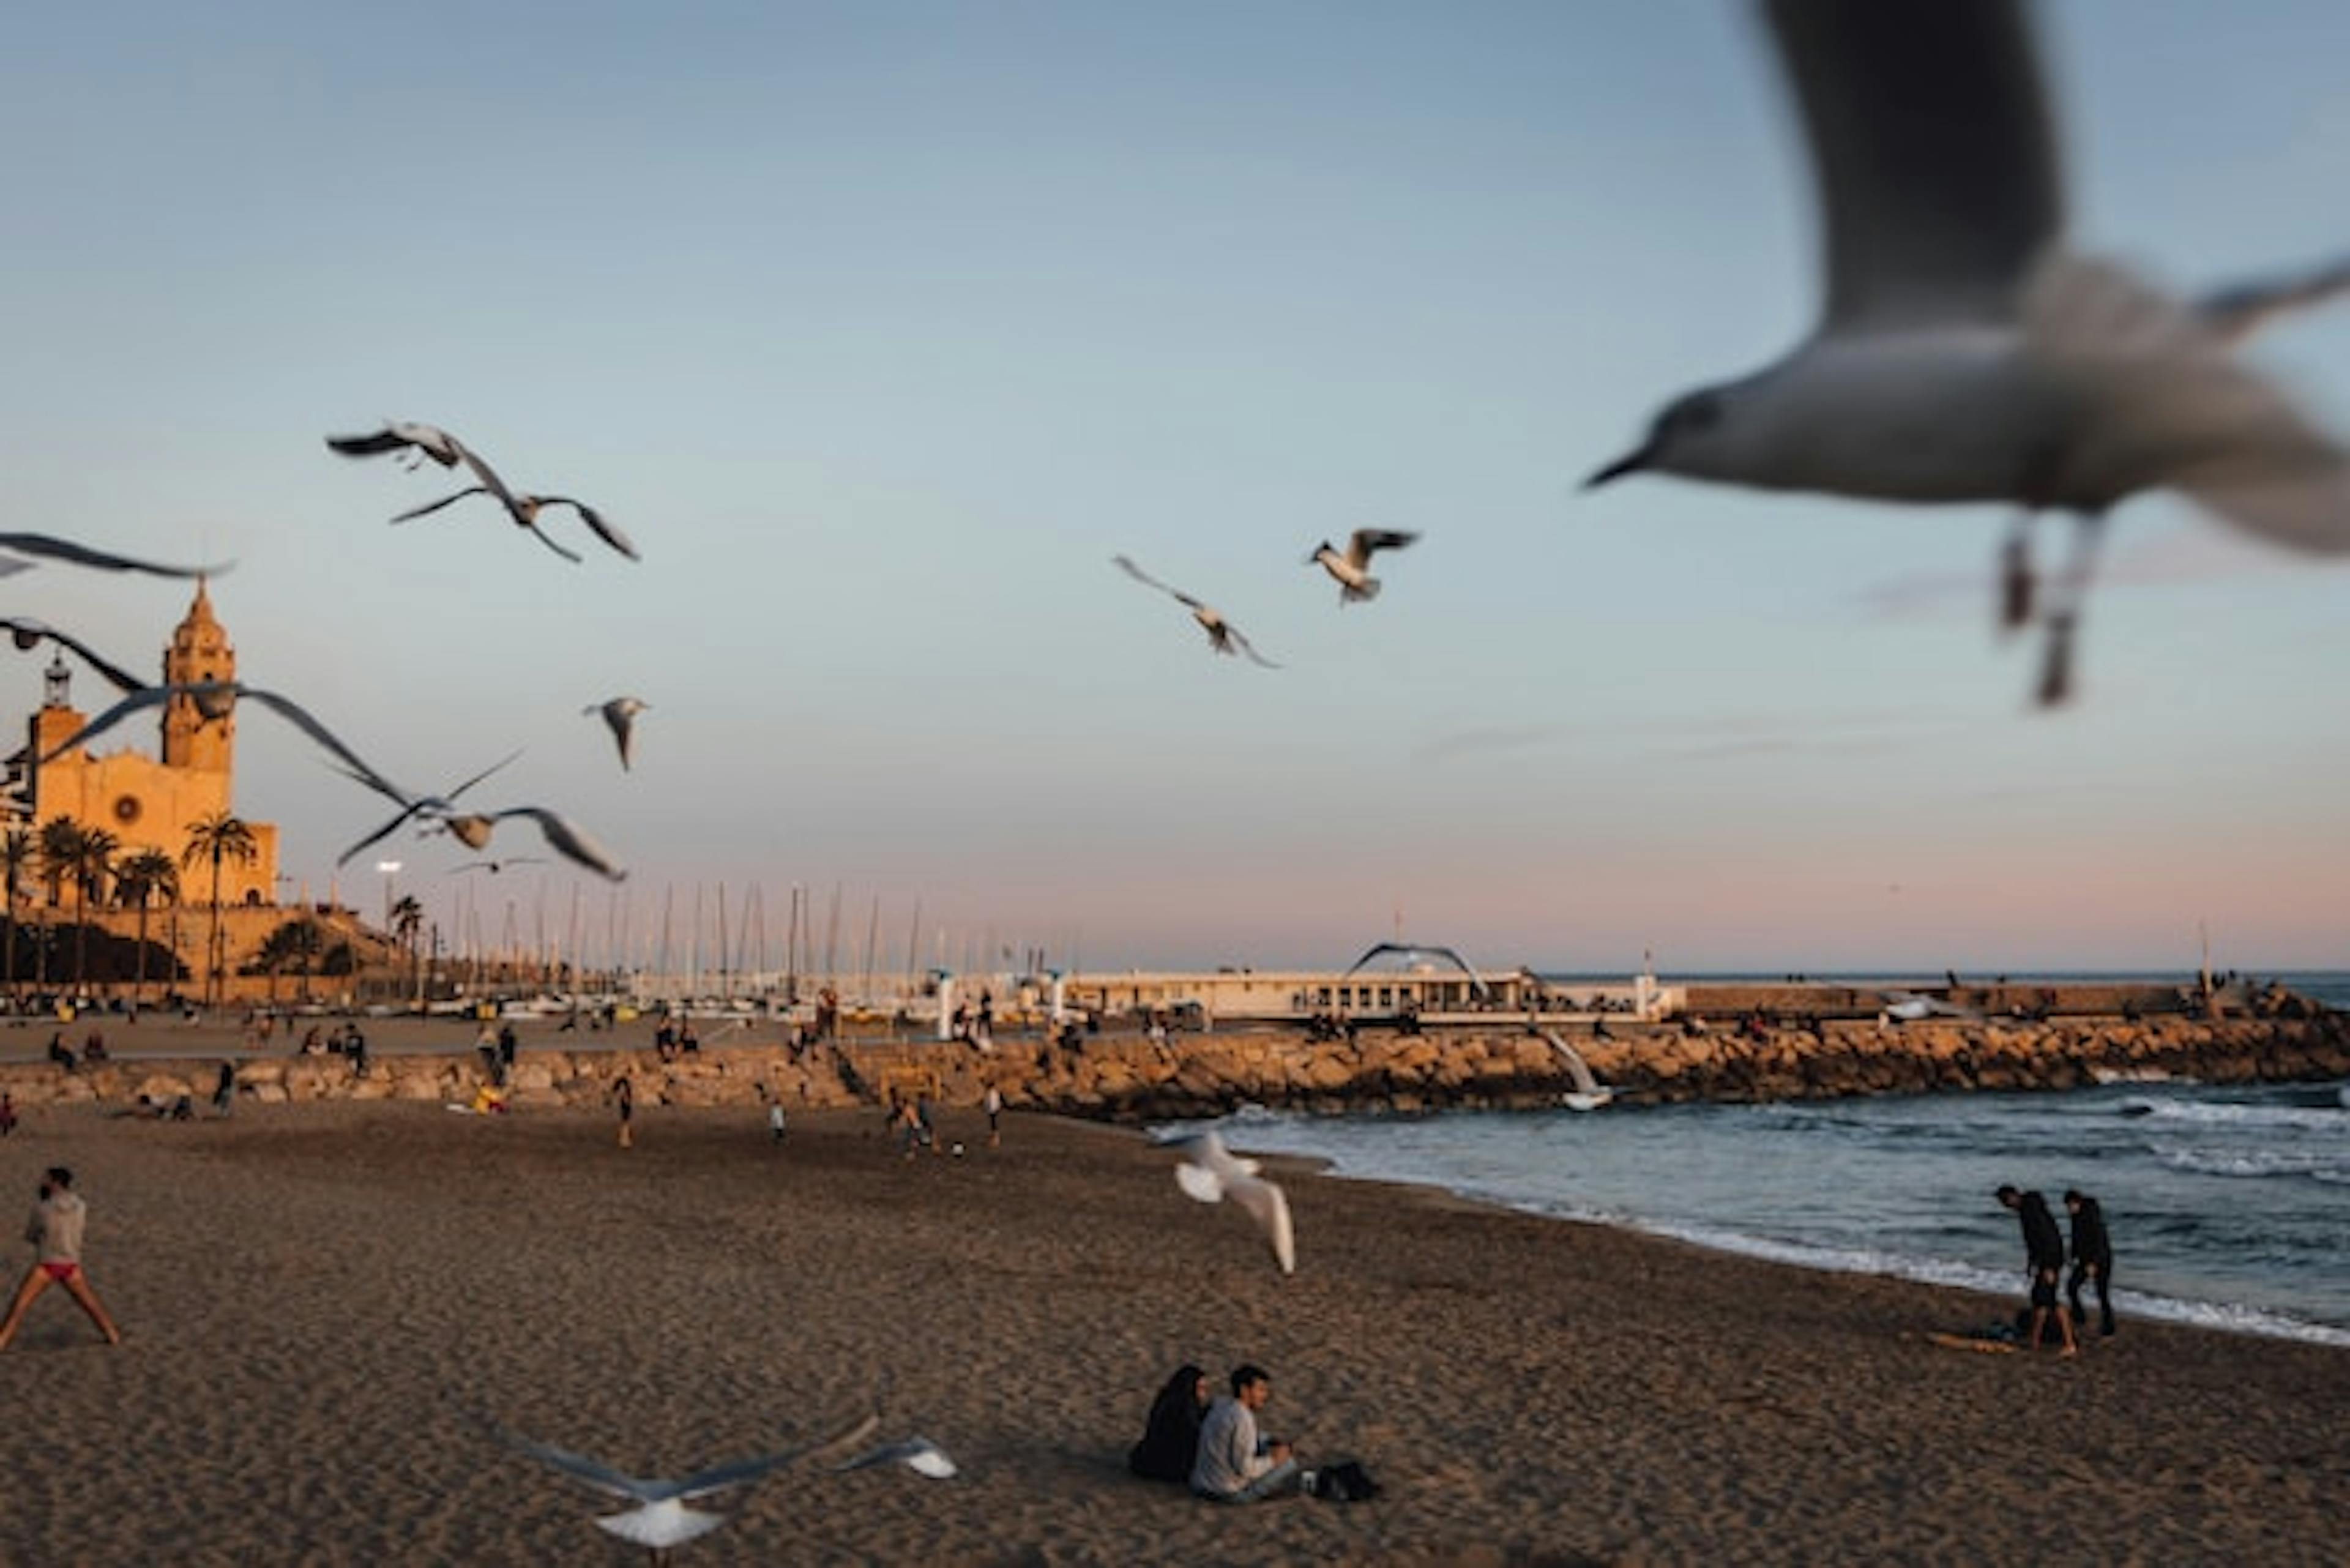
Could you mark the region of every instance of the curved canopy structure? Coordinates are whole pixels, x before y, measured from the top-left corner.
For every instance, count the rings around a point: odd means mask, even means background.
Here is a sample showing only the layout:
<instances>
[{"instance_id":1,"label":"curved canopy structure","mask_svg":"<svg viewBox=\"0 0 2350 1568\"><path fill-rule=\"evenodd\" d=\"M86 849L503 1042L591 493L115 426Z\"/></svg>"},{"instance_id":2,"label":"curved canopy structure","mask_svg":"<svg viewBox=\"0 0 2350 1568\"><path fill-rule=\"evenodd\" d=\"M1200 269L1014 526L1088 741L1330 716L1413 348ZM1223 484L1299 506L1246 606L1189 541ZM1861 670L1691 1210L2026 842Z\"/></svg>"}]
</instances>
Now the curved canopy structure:
<instances>
[{"instance_id":1,"label":"curved canopy structure","mask_svg":"<svg viewBox=\"0 0 2350 1568\"><path fill-rule=\"evenodd\" d=\"M1469 981L1474 992L1482 1000L1492 1000L1492 991L1476 971L1454 950L1449 947L1390 942L1382 942L1372 947L1344 971L1342 977L1350 977L1381 957L1398 957L1409 960L1429 958L1443 960L1458 969Z\"/></svg>"}]
</instances>

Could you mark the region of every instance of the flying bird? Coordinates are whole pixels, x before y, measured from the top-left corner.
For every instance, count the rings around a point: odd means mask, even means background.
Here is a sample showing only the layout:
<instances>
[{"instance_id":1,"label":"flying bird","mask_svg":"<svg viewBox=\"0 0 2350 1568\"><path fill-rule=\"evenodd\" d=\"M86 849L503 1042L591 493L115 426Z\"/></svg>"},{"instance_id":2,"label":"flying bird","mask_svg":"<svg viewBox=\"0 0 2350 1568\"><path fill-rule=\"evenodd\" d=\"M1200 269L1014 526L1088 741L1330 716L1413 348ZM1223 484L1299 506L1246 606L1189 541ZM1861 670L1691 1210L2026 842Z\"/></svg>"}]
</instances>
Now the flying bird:
<instances>
[{"instance_id":1,"label":"flying bird","mask_svg":"<svg viewBox=\"0 0 2350 1568\"><path fill-rule=\"evenodd\" d=\"M37 759L42 765L102 734L133 714L162 704L184 695L206 722L217 722L229 716L241 699L255 701L289 722L351 770L375 777L374 770L308 711L278 693L235 681L213 681L140 686Z\"/></svg>"},{"instance_id":2,"label":"flying bird","mask_svg":"<svg viewBox=\"0 0 2350 1568\"><path fill-rule=\"evenodd\" d=\"M192 578L223 575L234 569L234 562L202 566L181 566L160 564L99 550L51 535L30 533L0 533L0 547L24 556L116 573L133 573L172 578ZM0 559L0 576L26 569L26 564Z\"/></svg>"},{"instance_id":3,"label":"flying bird","mask_svg":"<svg viewBox=\"0 0 2350 1568\"><path fill-rule=\"evenodd\" d=\"M1195 621L1206 631L1211 649L1219 654L1231 655L1240 652L1263 668L1277 669L1281 666L1264 658L1237 628L1232 627L1221 613L1194 597L1152 577L1124 555L1112 557L1118 566L1134 579L1167 594L1190 609Z\"/></svg>"},{"instance_id":4,"label":"flying bird","mask_svg":"<svg viewBox=\"0 0 2350 1568\"><path fill-rule=\"evenodd\" d=\"M477 870L485 870L494 875L498 875L509 867L547 863L543 857L514 857L500 860L485 860L464 863L451 867L451 875Z\"/></svg>"},{"instance_id":5,"label":"flying bird","mask_svg":"<svg viewBox=\"0 0 2350 1568\"><path fill-rule=\"evenodd\" d=\"M689 1504L763 1478L814 1452L862 1440L878 1427L878 1417L868 1416L848 1430L824 1442L747 1459L700 1470L677 1480L630 1477L577 1452L510 1435L505 1439L524 1452L595 1490L636 1505L621 1513L600 1516L593 1522L609 1534L649 1549L656 1564L669 1549L709 1533L725 1522L725 1515L690 1508Z\"/></svg>"},{"instance_id":6,"label":"flying bird","mask_svg":"<svg viewBox=\"0 0 2350 1568\"><path fill-rule=\"evenodd\" d=\"M582 710L583 716L600 714L615 737L624 771L630 769L632 762L634 722L637 714L650 710L650 705L632 696L619 696L599 704L591 704Z\"/></svg>"},{"instance_id":7,"label":"flying bird","mask_svg":"<svg viewBox=\"0 0 2350 1568\"><path fill-rule=\"evenodd\" d=\"M1381 581L1367 572L1372 556L1378 551L1407 548L1419 538L1419 533L1366 528L1352 532L1345 552L1339 552L1326 538L1305 560L1306 565L1320 565L1340 587L1340 605L1374 599L1380 591Z\"/></svg>"},{"instance_id":8,"label":"flying bird","mask_svg":"<svg viewBox=\"0 0 2350 1568\"><path fill-rule=\"evenodd\" d=\"M0 617L0 628L6 629L18 650L31 650L45 639L74 654L124 694L143 691L145 683L99 654L73 636L42 621L27 617Z\"/></svg>"},{"instance_id":9,"label":"flying bird","mask_svg":"<svg viewBox=\"0 0 2350 1568\"><path fill-rule=\"evenodd\" d=\"M443 794L411 794L371 769L343 768L344 774L390 799L401 808L397 815L341 853L336 864L340 867L414 820L452 813L455 801L474 786L504 769L522 754L519 750Z\"/></svg>"},{"instance_id":10,"label":"flying bird","mask_svg":"<svg viewBox=\"0 0 2350 1568\"><path fill-rule=\"evenodd\" d=\"M932 1480L954 1478L960 1471L954 1462L942 1449L926 1438L918 1438L873 1448L833 1468L836 1474L884 1465L900 1464Z\"/></svg>"},{"instance_id":11,"label":"flying bird","mask_svg":"<svg viewBox=\"0 0 2350 1568\"><path fill-rule=\"evenodd\" d=\"M1598 1082L1582 1055L1555 1031L1542 1030L1542 1034L1566 1068L1574 1089L1562 1096L1562 1103L1574 1111L1587 1112L1601 1108L1612 1101L1614 1089Z\"/></svg>"},{"instance_id":12,"label":"flying bird","mask_svg":"<svg viewBox=\"0 0 2350 1568\"><path fill-rule=\"evenodd\" d=\"M1295 1241L1291 1216L1283 1189L1260 1176L1256 1160L1234 1157L1227 1150L1219 1134L1211 1129L1183 1140L1186 1159L1175 1167L1175 1178L1184 1193L1201 1202L1211 1204L1228 1199L1246 1212L1263 1231L1284 1275L1295 1272Z\"/></svg>"},{"instance_id":13,"label":"flying bird","mask_svg":"<svg viewBox=\"0 0 2350 1568\"><path fill-rule=\"evenodd\" d=\"M428 459L445 469L455 467L464 449L455 437L436 426L409 421L387 421L380 431L363 435L326 437L329 448L344 456L357 458L393 453L400 454L411 470Z\"/></svg>"},{"instance_id":14,"label":"flying bird","mask_svg":"<svg viewBox=\"0 0 2350 1568\"><path fill-rule=\"evenodd\" d=\"M1799 108L1821 202L1825 279L1824 316L1812 336L1773 366L1669 403L1637 450L1591 476L1590 486L1644 471L1745 486L1908 503L2013 502L2023 513L2002 554L2002 618L2013 624L2035 611L2028 527L2042 510L2074 514L2074 551L2042 618L2047 636L2037 701L2050 706L2070 696L2075 634L2107 510L2143 489L2175 488L2230 525L2308 555L2350 552L2350 452L2310 423L2271 380L2228 352L2233 340L2263 319L2350 287L2345 268L2210 295L2202 305L2167 297L2119 267L2068 249L2054 118L2022 0L1912 6L1858 0L1766 0L1762 12Z\"/></svg>"},{"instance_id":15,"label":"flying bird","mask_svg":"<svg viewBox=\"0 0 2350 1568\"><path fill-rule=\"evenodd\" d=\"M1901 990L1890 990L1877 993L1885 1004L1881 1011L1882 1020L1903 1023L1920 1022L1933 1018L1947 1018L1981 1024L1990 1022L1981 1012L1938 998Z\"/></svg>"},{"instance_id":16,"label":"flying bird","mask_svg":"<svg viewBox=\"0 0 2350 1568\"><path fill-rule=\"evenodd\" d=\"M451 432L431 425L392 421L371 434L327 438L329 448L346 456L361 457L397 452L410 453L411 468L426 458L447 469L462 463L479 483L441 499L394 516L395 524L425 516L474 494L494 495L514 521L556 554L577 564L582 557L548 536L538 525L538 514L548 506L569 506L607 545L633 560L640 558L633 545L619 529L594 509L570 497L515 493L480 455Z\"/></svg>"},{"instance_id":17,"label":"flying bird","mask_svg":"<svg viewBox=\"0 0 2350 1568\"><path fill-rule=\"evenodd\" d=\"M566 858L614 882L625 881L629 873L607 851L582 829L551 809L525 805L486 813L433 812L441 826L475 852L486 848L499 822L523 817L536 822L546 845Z\"/></svg>"}]
</instances>

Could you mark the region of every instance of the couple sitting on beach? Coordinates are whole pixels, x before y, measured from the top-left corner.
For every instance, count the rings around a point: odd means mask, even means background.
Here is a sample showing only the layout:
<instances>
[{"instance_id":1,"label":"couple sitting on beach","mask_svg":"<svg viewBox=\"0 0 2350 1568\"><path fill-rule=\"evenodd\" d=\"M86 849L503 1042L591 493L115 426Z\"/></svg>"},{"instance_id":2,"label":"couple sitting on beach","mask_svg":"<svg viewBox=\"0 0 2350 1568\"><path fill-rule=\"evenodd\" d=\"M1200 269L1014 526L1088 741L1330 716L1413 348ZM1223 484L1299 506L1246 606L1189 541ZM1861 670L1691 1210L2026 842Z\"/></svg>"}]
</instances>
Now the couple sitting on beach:
<instances>
[{"instance_id":1,"label":"couple sitting on beach","mask_svg":"<svg viewBox=\"0 0 2350 1568\"><path fill-rule=\"evenodd\" d=\"M1347 1461L1319 1470L1301 1469L1290 1444L1260 1437L1255 1418L1272 1397L1269 1373L1245 1363L1229 1375L1231 1393L1210 1399L1211 1383L1201 1368L1187 1363L1168 1381L1153 1402L1143 1439L1128 1453L1129 1469L1137 1476L1188 1485L1197 1497L1239 1504L1298 1492L1342 1501L1368 1500L1379 1490L1357 1462Z\"/></svg>"}]
</instances>

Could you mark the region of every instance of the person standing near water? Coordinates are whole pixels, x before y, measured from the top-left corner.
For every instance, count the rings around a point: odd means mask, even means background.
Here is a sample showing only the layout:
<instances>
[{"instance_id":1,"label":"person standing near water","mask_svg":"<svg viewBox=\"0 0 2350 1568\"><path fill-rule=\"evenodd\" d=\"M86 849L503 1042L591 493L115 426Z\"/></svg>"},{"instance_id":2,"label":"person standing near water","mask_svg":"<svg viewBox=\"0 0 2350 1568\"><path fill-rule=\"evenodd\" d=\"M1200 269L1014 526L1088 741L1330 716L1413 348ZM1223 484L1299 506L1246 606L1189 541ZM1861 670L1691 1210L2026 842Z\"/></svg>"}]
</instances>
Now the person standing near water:
<instances>
[{"instance_id":1,"label":"person standing near water","mask_svg":"<svg viewBox=\"0 0 2350 1568\"><path fill-rule=\"evenodd\" d=\"M1003 1106L1003 1097L997 1086L990 1084L983 1096L983 1107L986 1116L989 1128L988 1146L992 1148L1000 1147L1000 1119Z\"/></svg>"},{"instance_id":2,"label":"person standing near water","mask_svg":"<svg viewBox=\"0 0 2350 1568\"><path fill-rule=\"evenodd\" d=\"M0 1350L12 1341L29 1305L52 1284L61 1284L88 1315L109 1345L120 1345L122 1338L86 1279L79 1262L88 1207L71 1189L72 1173L68 1168L49 1168L38 1189L38 1199L26 1231L26 1239L36 1248L36 1260L17 1290L5 1321L0 1323Z\"/></svg>"},{"instance_id":3,"label":"person standing near water","mask_svg":"<svg viewBox=\"0 0 2350 1568\"><path fill-rule=\"evenodd\" d=\"M2018 1213L2027 1252L2031 1315L2026 1348L2038 1349L2048 1321L2053 1318L2059 1328L2063 1357L2078 1354L2071 1316L2058 1309L2057 1285L2064 1262L2065 1251L2063 1237L2043 1195L2036 1190L2020 1191L2012 1185L2002 1185L1994 1195L2002 1205Z\"/></svg>"},{"instance_id":4,"label":"person standing near water","mask_svg":"<svg viewBox=\"0 0 2350 1568\"><path fill-rule=\"evenodd\" d=\"M2082 1285L2085 1280L2094 1282L2101 1315L2100 1336L2110 1337L2116 1330L2109 1296L2112 1253L2110 1241L2097 1199L2070 1189L2062 1199L2071 1217L2071 1253L2073 1267L2067 1282L2070 1321L2076 1325L2085 1325L2085 1314L2082 1303Z\"/></svg>"},{"instance_id":5,"label":"person standing near water","mask_svg":"<svg viewBox=\"0 0 2350 1568\"><path fill-rule=\"evenodd\" d=\"M618 1121L618 1144L622 1149L632 1147L633 1087L631 1078L625 1072L613 1084L610 1093L616 1104Z\"/></svg>"}]
</instances>

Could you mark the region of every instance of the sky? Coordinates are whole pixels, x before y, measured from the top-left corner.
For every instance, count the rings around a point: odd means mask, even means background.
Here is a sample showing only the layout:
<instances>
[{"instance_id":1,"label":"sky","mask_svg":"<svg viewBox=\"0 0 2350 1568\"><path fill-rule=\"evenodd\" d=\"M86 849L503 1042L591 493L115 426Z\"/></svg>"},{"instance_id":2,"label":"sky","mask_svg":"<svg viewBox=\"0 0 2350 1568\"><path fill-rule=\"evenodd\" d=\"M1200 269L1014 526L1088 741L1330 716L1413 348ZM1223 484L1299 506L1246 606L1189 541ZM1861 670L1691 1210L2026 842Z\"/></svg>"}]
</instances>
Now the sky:
<instances>
[{"instance_id":1,"label":"sky","mask_svg":"<svg viewBox=\"0 0 2350 1568\"><path fill-rule=\"evenodd\" d=\"M1810 329L1817 295L1809 176L1750 8L1733 4L615 5L86 6L18 16L0 64L0 466L5 524L169 559L236 561L212 589L246 680L300 701L408 788L442 788L523 747L481 800L561 809L630 867L618 894L562 867L462 875L446 839L401 845L397 879L444 932L544 919L645 943L664 902L758 888L777 946L794 884L842 904L844 953L878 905L897 968L919 899L924 961L1040 945L1056 966L1336 965L1398 930L1496 967L1663 971L2192 967L2200 921L2222 965L2347 967L2350 574L2242 545L2166 496L2126 505L2085 626L2080 701L2056 714L2030 709L2037 649L1992 636L1996 507L1913 510L1644 479L1579 492L1675 393L1765 364ZM2064 130L2074 243L2186 291L2337 254L2350 139L2350 8L2059 0L2040 19ZM453 487L441 472L337 459L319 439L395 417L450 427L521 486L590 498L643 550L568 565L476 503L394 529L385 519ZM374 908L383 878L334 858L383 815L286 728L250 708L240 715L237 809L279 825L287 887ZM187 587L45 567L0 591L136 669L152 669ZM2253 350L2324 423L2350 428L2350 308L2294 322ZM1422 531L1375 604L1344 609L1306 552L1365 524ZM1214 658L1182 610L1110 568L1119 552L1222 608L1282 669ZM624 691L649 701L631 774L582 706ZM41 656L0 665L0 712L36 705ZM498 850L544 853L518 823Z\"/></svg>"}]
</instances>

